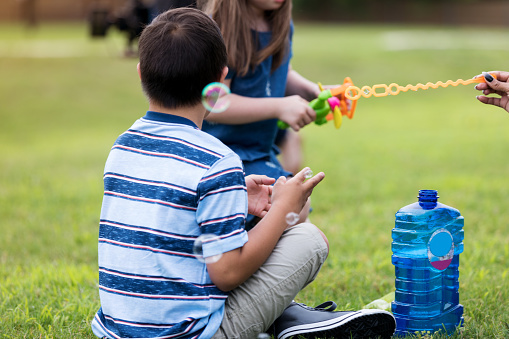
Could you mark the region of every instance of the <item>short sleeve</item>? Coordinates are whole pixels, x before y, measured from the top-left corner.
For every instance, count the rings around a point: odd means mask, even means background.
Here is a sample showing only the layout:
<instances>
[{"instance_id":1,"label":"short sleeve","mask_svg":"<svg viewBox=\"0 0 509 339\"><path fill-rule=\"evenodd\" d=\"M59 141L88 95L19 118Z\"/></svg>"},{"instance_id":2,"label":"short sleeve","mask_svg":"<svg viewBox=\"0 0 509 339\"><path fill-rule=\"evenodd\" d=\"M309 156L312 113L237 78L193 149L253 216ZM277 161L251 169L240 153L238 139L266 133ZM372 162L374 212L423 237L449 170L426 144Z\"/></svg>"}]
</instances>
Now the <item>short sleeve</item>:
<instances>
[{"instance_id":1,"label":"short sleeve","mask_svg":"<svg viewBox=\"0 0 509 339\"><path fill-rule=\"evenodd\" d=\"M242 164L240 160L236 154L232 153L219 160L207 171L198 184L198 204L196 216L197 222L200 227L201 234L213 235L213 241L203 243L203 256L206 257L215 255L229 251L243 246L247 240L247 233L244 229L247 212L247 192Z\"/></svg>"}]
</instances>

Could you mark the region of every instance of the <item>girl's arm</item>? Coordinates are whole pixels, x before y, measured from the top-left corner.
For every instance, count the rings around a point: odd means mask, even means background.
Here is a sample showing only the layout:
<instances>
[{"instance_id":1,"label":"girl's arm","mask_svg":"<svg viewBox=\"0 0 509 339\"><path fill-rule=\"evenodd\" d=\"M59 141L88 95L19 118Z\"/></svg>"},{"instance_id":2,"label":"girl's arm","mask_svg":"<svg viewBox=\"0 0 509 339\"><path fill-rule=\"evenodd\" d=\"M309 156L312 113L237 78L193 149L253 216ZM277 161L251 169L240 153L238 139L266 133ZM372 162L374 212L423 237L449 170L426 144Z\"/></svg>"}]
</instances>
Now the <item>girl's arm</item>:
<instances>
[{"instance_id":1,"label":"girl's arm","mask_svg":"<svg viewBox=\"0 0 509 339\"><path fill-rule=\"evenodd\" d=\"M305 168L294 177L288 180L284 177L280 177L276 182L272 190L271 207L265 216L249 233L249 240L243 247L224 253L220 260L206 265L211 279L218 288L224 291L229 291L240 285L262 266L272 252L284 231L288 227L285 216L290 212L299 212L307 201L313 189L324 177L324 172L320 173L305 181L305 173L310 168Z\"/></svg>"},{"instance_id":2,"label":"girl's arm","mask_svg":"<svg viewBox=\"0 0 509 339\"><path fill-rule=\"evenodd\" d=\"M234 94L229 94L230 105L224 112L218 113L212 113L207 116L207 121L225 124L243 124L272 119L278 119L284 121L293 129L297 131L301 128L315 120L316 116L316 112L309 106L307 101L300 96L296 95L280 98L254 98L246 97ZM225 85L230 86L231 80L226 80Z\"/></svg>"},{"instance_id":3,"label":"girl's arm","mask_svg":"<svg viewBox=\"0 0 509 339\"><path fill-rule=\"evenodd\" d=\"M310 101L316 98L320 93L319 86L301 75L296 71L292 69L290 64L289 68L286 86L286 95L298 95L307 100Z\"/></svg>"}]
</instances>

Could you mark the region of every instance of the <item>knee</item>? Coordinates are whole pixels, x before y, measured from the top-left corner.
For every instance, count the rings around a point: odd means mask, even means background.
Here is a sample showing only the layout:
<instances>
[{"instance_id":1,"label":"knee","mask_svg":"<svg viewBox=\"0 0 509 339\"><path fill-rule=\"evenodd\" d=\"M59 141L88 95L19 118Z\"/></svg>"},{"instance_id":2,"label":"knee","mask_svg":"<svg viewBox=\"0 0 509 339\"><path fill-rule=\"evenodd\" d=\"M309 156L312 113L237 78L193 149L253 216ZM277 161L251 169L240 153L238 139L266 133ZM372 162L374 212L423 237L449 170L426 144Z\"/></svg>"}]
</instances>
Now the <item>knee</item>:
<instances>
[{"instance_id":1,"label":"knee","mask_svg":"<svg viewBox=\"0 0 509 339\"><path fill-rule=\"evenodd\" d=\"M323 244L324 243L326 247L326 252L328 256L329 250L329 243L327 238L325 234L315 225L309 222L304 223L297 225L306 229L307 235L307 239L314 238L323 240Z\"/></svg>"},{"instance_id":2,"label":"knee","mask_svg":"<svg viewBox=\"0 0 509 339\"><path fill-rule=\"evenodd\" d=\"M323 239L326 244L327 248L327 253L329 253L329 243L327 238L324 232L319 229L319 228L315 226Z\"/></svg>"}]
</instances>

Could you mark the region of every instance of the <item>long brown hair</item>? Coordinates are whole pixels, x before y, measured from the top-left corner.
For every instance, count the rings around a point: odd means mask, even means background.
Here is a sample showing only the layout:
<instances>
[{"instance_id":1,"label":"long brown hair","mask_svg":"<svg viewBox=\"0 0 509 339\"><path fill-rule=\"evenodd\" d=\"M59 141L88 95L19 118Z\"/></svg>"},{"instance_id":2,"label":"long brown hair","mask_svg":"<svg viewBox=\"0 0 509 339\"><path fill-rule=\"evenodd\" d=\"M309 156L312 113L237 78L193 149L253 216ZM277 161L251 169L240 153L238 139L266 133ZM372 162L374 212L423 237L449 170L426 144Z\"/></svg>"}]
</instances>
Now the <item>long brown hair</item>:
<instances>
[{"instance_id":1,"label":"long brown hair","mask_svg":"<svg viewBox=\"0 0 509 339\"><path fill-rule=\"evenodd\" d=\"M239 75L243 76L251 69L258 65L269 56L273 55L272 70L280 66L289 51L289 37L291 17L292 1L286 0L279 9L272 11L267 11L265 14L272 33L271 41L264 49L257 51L257 39L252 32L252 22L249 17L248 0L209 0L207 1L199 1L199 6L216 21L221 30L227 48L228 56L228 66L234 69Z\"/></svg>"}]
</instances>

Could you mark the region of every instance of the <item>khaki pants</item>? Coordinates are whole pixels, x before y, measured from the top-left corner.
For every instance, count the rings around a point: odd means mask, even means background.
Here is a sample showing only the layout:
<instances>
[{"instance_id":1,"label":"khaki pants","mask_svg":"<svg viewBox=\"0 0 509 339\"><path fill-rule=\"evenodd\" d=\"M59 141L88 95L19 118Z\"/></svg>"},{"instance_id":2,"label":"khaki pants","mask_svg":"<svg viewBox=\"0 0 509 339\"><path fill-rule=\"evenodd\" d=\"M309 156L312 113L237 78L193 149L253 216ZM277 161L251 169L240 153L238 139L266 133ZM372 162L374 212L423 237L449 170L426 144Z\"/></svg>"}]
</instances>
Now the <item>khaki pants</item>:
<instances>
[{"instance_id":1,"label":"khaki pants","mask_svg":"<svg viewBox=\"0 0 509 339\"><path fill-rule=\"evenodd\" d=\"M328 254L327 246L319 231L313 224L304 223L292 227L285 231L271 255L259 270L245 282L230 293L226 302L224 318L218 331L213 337L214 339L225 338L229 339L238 338L256 338L258 334L266 331L274 321L294 299L298 292L315 279Z\"/></svg>"}]
</instances>

